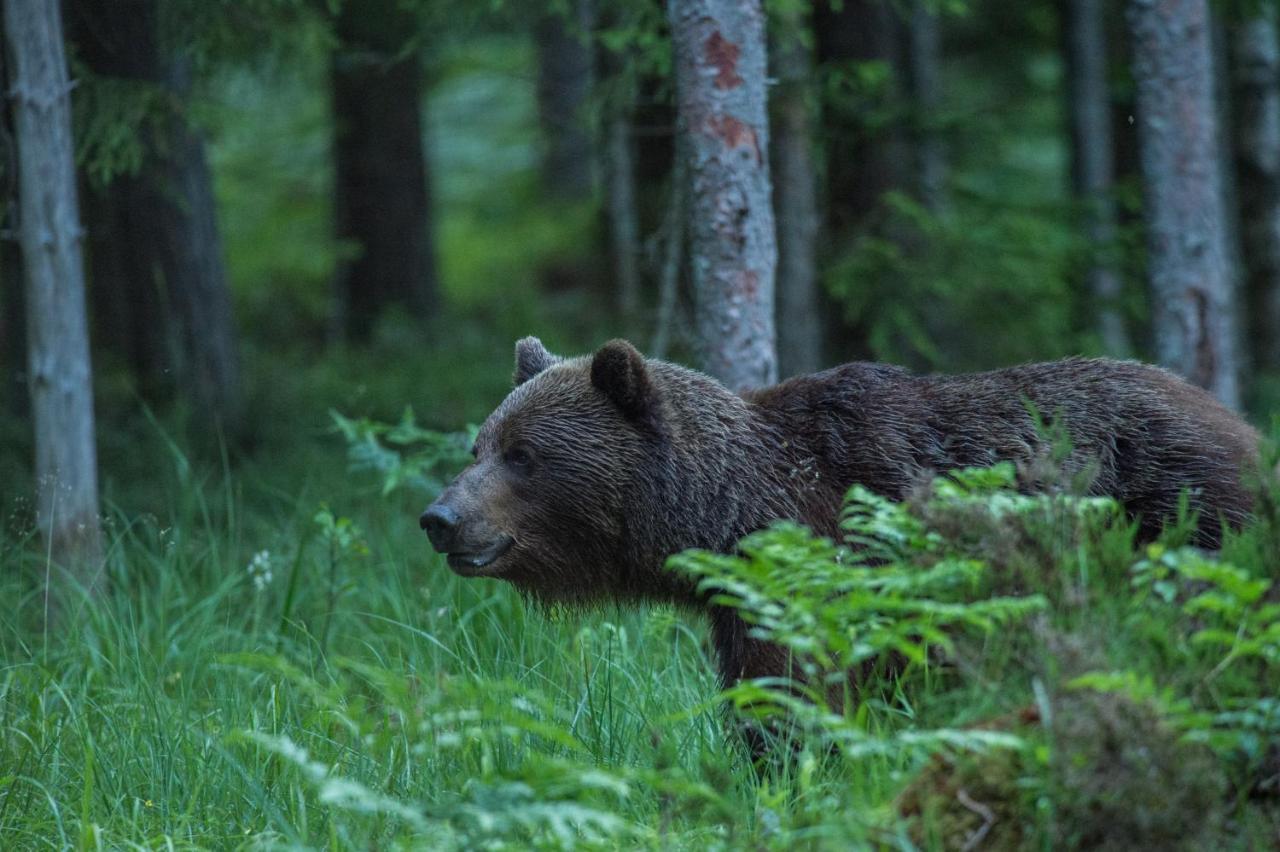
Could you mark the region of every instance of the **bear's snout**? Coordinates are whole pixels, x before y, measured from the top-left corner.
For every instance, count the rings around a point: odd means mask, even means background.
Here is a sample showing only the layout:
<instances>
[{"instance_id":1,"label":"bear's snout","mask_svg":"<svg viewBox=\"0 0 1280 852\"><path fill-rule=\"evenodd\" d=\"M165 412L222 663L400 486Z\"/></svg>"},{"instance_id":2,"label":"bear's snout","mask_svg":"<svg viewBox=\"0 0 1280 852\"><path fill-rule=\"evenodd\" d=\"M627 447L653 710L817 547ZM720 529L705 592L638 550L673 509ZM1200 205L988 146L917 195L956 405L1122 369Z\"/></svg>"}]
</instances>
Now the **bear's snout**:
<instances>
[{"instance_id":1,"label":"bear's snout","mask_svg":"<svg viewBox=\"0 0 1280 852\"><path fill-rule=\"evenodd\" d=\"M427 534L433 548L440 553L448 553L457 549L456 545L458 526L458 517L456 512L447 505L437 501L429 506L419 518L420 526Z\"/></svg>"},{"instance_id":2,"label":"bear's snout","mask_svg":"<svg viewBox=\"0 0 1280 852\"><path fill-rule=\"evenodd\" d=\"M419 520L420 527L426 532L434 550L446 556L448 565L456 572L465 576L477 576L490 573L487 569L512 547L514 540L511 536L489 529L487 525L473 516L465 524L459 513L442 495L424 511Z\"/></svg>"}]
</instances>

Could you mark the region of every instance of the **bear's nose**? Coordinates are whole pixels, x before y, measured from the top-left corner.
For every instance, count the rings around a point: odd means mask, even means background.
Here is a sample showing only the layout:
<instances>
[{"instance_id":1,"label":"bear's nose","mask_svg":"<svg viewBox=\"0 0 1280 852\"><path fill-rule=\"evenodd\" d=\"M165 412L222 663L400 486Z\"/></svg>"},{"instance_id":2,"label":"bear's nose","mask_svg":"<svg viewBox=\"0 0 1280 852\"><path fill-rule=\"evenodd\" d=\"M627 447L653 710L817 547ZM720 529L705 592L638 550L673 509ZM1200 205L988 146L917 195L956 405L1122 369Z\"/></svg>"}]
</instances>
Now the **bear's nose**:
<instances>
[{"instance_id":1,"label":"bear's nose","mask_svg":"<svg viewBox=\"0 0 1280 852\"><path fill-rule=\"evenodd\" d=\"M432 504L419 518L420 526L426 533L433 547L437 552L447 553L452 551L458 528L458 515L446 505L437 502Z\"/></svg>"}]
</instances>

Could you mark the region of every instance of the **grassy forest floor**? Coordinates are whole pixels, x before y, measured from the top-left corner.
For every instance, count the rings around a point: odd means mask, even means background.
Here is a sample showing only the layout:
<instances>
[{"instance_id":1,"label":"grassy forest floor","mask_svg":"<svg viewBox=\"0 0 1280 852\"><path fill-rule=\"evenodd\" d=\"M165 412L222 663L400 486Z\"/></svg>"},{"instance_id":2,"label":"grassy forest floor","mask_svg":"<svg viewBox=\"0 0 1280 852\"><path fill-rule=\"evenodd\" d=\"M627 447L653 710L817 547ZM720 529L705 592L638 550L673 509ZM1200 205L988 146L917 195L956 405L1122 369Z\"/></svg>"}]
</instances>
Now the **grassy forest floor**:
<instances>
[{"instance_id":1,"label":"grassy forest floor","mask_svg":"<svg viewBox=\"0 0 1280 852\"><path fill-rule=\"evenodd\" d=\"M119 364L98 365L99 439L111 592L103 601L44 617L47 571L22 486L0 497L0 680L0 848L847 848L851 846L1031 848L1271 848L1280 834L1280 613L1280 509L1270 497L1256 526L1227 544L1221 562L1184 550L1185 523L1148 551L1108 507L1068 500L1022 501L1002 486L1003 473L976 474L905 509L854 501L850 532L878 544L881 567L851 566L795 529L780 529L729 563L690 561L685 568L792 603L766 630L846 659L894 651L913 660L900 678L880 670L847 717L794 709L807 732L800 744L782 746L773 772L756 772L725 713L702 621L671 609L539 612L497 581L460 581L428 549L415 520L427 497L406 487L384 496L377 472L354 469L329 411L393 422L410 403L424 426L451 431L481 420L509 387L511 340L535 330L557 351L579 351L607 336L588 297L543 287L536 269L571 266L592 211L546 209L533 201L532 78L527 48L497 39L448 62L432 101L444 281L451 313L427 333L391 319L367 349L325 348L326 286L335 254L325 216L323 63L221 79L206 106L256 425L256 444L227 451L192 435L190 414L143 412ZM1056 242L1023 233L1029 252L999 258L1024 326L971 333L1005 349L956 355L951 367L979 357L1006 361L1076 348L1060 299L1041 311L1023 310L1055 294ZM955 202L970 213L969 253L948 259L939 292L907 289L906 303L955 305L950 323L989 322L999 291L974 299L964 289L991 270L977 265L1026 223L990 205L1002 190L977 179ZM4 422L0 478L25 483L26 422ZM796 561L808 566L806 590L784 585ZM460 141L439 129L477 121L489 121ZM876 629L850 636L843 626L851 611ZM748 687L732 699L767 704L771 697ZM912 339L919 317L904 322L889 338ZM911 281L935 280L937 269L917 269ZM1023 136L1010 149L1041 151ZM1029 171L1058 168L1026 157Z\"/></svg>"}]
</instances>

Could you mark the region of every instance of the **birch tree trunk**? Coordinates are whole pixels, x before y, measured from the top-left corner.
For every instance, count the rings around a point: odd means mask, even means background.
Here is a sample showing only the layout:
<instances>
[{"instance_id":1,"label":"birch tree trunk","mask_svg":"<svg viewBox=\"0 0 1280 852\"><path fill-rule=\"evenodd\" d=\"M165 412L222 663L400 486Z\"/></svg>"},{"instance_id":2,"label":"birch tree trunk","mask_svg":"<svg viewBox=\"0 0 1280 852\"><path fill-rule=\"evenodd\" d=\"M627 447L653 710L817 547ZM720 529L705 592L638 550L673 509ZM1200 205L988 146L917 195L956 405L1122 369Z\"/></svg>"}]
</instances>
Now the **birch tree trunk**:
<instances>
[{"instance_id":1,"label":"birch tree trunk","mask_svg":"<svg viewBox=\"0 0 1280 852\"><path fill-rule=\"evenodd\" d=\"M777 380L774 298L776 249L769 169L769 135L765 88L766 60L764 14L760 0L669 0L668 13L673 35L678 128L692 186L689 214L690 253L695 302L695 320L704 369L736 391L769 384Z\"/></svg>"},{"instance_id":2,"label":"birch tree trunk","mask_svg":"<svg viewBox=\"0 0 1280 852\"><path fill-rule=\"evenodd\" d=\"M1083 210L1083 235L1091 254L1085 278L1096 310L1097 326L1106 353L1116 357L1129 356L1132 348L1119 304L1123 283L1118 271L1106 254L1113 249L1116 236L1116 218L1114 200L1114 147L1107 70L1107 46L1104 0L1064 0L1064 24L1067 77L1068 120L1071 138L1073 190Z\"/></svg>"},{"instance_id":3,"label":"birch tree trunk","mask_svg":"<svg viewBox=\"0 0 1280 852\"><path fill-rule=\"evenodd\" d=\"M773 75L777 81L771 97L774 124L773 157L778 253L777 324L779 373L788 376L817 371L822 365L823 324L820 312L816 259L819 220L814 155L814 102L812 49L800 36L806 29L802 15L792 15L779 22L781 31L772 40Z\"/></svg>"},{"instance_id":4,"label":"birch tree trunk","mask_svg":"<svg viewBox=\"0 0 1280 852\"><path fill-rule=\"evenodd\" d=\"M58 3L53 0L4 0L5 25L11 62L12 98L17 136L20 233L26 281L28 368L36 452L37 522L55 563L63 566L91 594L103 585L91 375L86 319L81 228L78 213L69 99L70 90Z\"/></svg>"},{"instance_id":5,"label":"birch tree trunk","mask_svg":"<svg viewBox=\"0 0 1280 852\"><path fill-rule=\"evenodd\" d=\"M1148 273L1153 295L1155 339L1160 362L1207 389L1228 406L1239 407L1237 335L1227 244L1217 115L1213 101L1212 38L1207 0L1128 0L1127 15L1132 37L1148 253Z\"/></svg>"},{"instance_id":6,"label":"birch tree trunk","mask_svg":"<svg viewBox=\"0 0 1280 852\"><path fill-rule=\"evenodd\" d=\"M1241 208L1241 231L1252 360L1255 368L1280 372L1280 41L1277 36L1277 15L1274 6L1258 5L1254 16L1236 24L1232 33L1237 183Z\"/></svg>"}]
</instances>

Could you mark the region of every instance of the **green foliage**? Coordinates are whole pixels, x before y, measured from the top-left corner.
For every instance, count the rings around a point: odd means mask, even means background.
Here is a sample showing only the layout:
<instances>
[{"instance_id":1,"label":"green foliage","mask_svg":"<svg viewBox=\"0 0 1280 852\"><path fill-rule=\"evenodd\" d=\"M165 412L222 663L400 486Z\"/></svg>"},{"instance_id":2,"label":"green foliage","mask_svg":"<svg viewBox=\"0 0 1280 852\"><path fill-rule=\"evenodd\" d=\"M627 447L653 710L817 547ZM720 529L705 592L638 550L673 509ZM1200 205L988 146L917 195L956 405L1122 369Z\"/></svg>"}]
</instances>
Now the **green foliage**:
<instances>
[{"instance_id":1,"label":"green foliage","mask_svg":"<svg viewBox=\"0 0 1280 852\"><path fill-rule=\"evenodd\" d=\"M697 578L700 591L711 593L713 602L735 608L756 628L755 635L789 648L799 659L805 675L812 678L821 671L838 672L894 652L915 663L926 663L929 647L951 648L950 633L962 628L990 631L1045 607L1043 597L974 599L986 566L954 549L940 536L930 531L906 508L856 485L850 493L841 523L854 547L840 547L793 524L782 524L742 540L738 557L693 551L672 558L672 566Z\"/></svg>"},{"instance_id":2,"label":"green foliage","mask_svg":"<svg viewBox=\"0 0 1280 852\"><path fill-rule=\"evenodd\" d=\"M820 750L826 742L851 762L874 757L898 763L936 753L1020 747L1021 740L1004 732L947 728L932 730L912 726L880 733L868 728L865 705L855 713L847 705L874 680L851 681L847 672L870 672L869 665L899 659L911 670L929 668L931 658L954 649L953 637L970 630L985 633L1014 624L1045 607L1043 596L1004 597L982 593L985 565L956 548L907 508L855 486L850 492L842 519L848 545L837 545L795 525L783 523L743 539L737 556L691 551L670 559L670 567L692 575L713 603L735 609L751 627L751 636L785 647L794 657L796 682L747 682L726 691L739 711L761 717L785 718L805 732L805 747ZM991 472L965 471L949 482L945 500L966 496L994 481Z\"/></svg>"},{"instance_id":3,"label":"green foliage","mask_svg":"<svg viewBox=\"0 0 1280 852\"><path fill-rule=\"evenodd\" d=\"M964 370L1068 354L1076 350L1069 285L1063 270L1074 252L1081 250L1066 220L1043 208L1019 207L1002 198L972 193L963 194L963 215L938 215L929 212L903 193L892 193L884 199L885 223L876 233L861 236L830 267L826 275L827 288L842 302L847 319L866 330L866 344L878 359L935 369Z\"/></svg>"},{"instance_id":4,"label":"green foliage","mask_svg":"<svg viewBox=\"0 0 1280 852\"><path fill-rule=\"evenodd\" d=\"M600 20L607 23L593 34L602 48L612 54L621 69L620 73L633 81L644 76L669 81L672 67L672 47L664 10L659 4L640 4L619 0L607 0L599 5L597 14Z\"/></svg>"},{"instance_id":5,"label":"green foliage","mask_svg":"<svg viewBox=\"0 0 1280 852\"><path fill-rule=\"evenodd\" d=\"M350 468L354 472L372 472L382 479L381 492L384 496L406 485L429 495L443 490L444 483L470 462L470 450L478 430L474 426L461 433L443 433L418 427L411 407L406 407L399 422L393 425L376 422L366 418L351 420L334 411L329 411L336 430L347 443Z\"/></svg>"},{"instance_id":6,"label":"green foliage","mask_svg":"<svg viewBox=\"0 0 1280 852\"><path fill-rule=\"evenodd\" d=\"M1147 548L1146 558L1135 563L1133 583L1145 608L1176 609L1181 616L1186 643L1181 647L1182 662L1204 670L1190 697L1179 699L1166 692L1159 697L1172 721L1193 741L1206 743L1229 756L1238 756L1256 770L1280 740L1280 708L1273 696L1256 694L1255 684L1280 681L1280 600L1273 581L1187 548L1169 550L1157 544ZM1111 688L1135 693L1135 676L1126 672ZM1094 676L1078 682L1091 688L1108 688ZM1150 683L1143 683L1141 690L1154 694Z\"/></svg>"},{"instance_id":7,"label":"green foliage","mask_svg":"<svg viewBox=\"0 0 1280 852\"><path fill-rule=\"evenodd\" d=\"M182 121L182 103L162 85L142 80L101 77L90 74L77 64L75 69L78 82L77 97L72 100L76 163L96 189L105 189L116 176L137 175L148 155L145 139L165 138L164 128L176 121Z\"/></svg>"}]
</instances>

